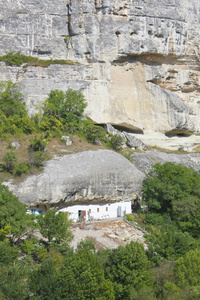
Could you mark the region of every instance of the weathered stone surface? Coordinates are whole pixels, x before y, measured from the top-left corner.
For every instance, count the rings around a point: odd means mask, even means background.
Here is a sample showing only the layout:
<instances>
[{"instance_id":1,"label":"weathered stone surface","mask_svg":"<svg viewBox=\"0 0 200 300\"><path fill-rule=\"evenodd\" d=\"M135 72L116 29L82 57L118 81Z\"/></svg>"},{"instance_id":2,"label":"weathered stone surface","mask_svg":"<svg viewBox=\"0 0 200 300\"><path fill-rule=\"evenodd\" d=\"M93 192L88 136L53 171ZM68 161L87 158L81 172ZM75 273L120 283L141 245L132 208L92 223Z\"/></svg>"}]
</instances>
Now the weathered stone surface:
<instances>
[{"instance_id":1,"label":"weathered stone surface","mask_svg":"<svg viewBox=\"0 0 200 300\"><path fill-rule=\"evenodd\" d=\"M48 207L52 205L58 205L62 203L68 204L110 202L125 200L130 200L134 201L141 198L141 188L146 175L150 170L153 164L158 163L173 162L177 164L182 164L197 171L200 170L200 153L180 154L168 154L163 152L153 151L147 151L143 153L134 152L133 157L133 164L118 153L108 150L100 150L96 151L87 151L65 156L61 158L59 157L47 162L43 172L36 176L32 176L28 178L23 182L15 186L9 182L4 182L14 194L18 196L20 201L30 206L39 205L45 205Z\"/></svg>"},{"instance_id":2,"label":"weathered stone surface","mask_svg":"<svg viewBox=\"0 0 200 300\"><path fill-rule=\"evenodd\" d=\"M109 133L114 135L118 134L119 131L112 126L111 124L107 123L104 124L104 129Z\"/></svg>"},{"instance_id":3,"label":"weathered stone surface","mask_svg":"<svg viewBox=\"0 0 200 300\"><path fill-rule=\"evenodd\" d=\"M27 55L38 55L44 57L54 57L66 58L66 44L64 38L68 33L68 26L67 22L68 14L66 2L61 0L51 1L52 0L38 1L22 0L18 1L12 0L0 1L0 55L3 55L8 50L20 51Z\"/></svg>"},{"instance_id":4,"label":"weathered stone surface","mask_svg":"<svg viewBox=\"0 0 200 300\"><path fill-rule=\"evenodd\" d=\"M196 0L178 0L162 1L150 0L125 1L120 0L104 1L77 0L69 1L20 1L8 0L0 3L0 55L10 50L20 51L26 54L37 55L42 58L67 58L80 62L76 66L52 65L48 68L30 67L24 69L20 67L7 67L4 63L0 63L0 80L10 80L24 84L23 92L25 96L25 100L31 115L35 113L35 109L47 96L51 89L61 89L65 91L69 87L84 93L88 102L88 106L86 112L91 119L97 123L109 123L133 130L138 133L147 132L158 132L178 134L183 133L189 134L200 132L200 108L199 104L200 92L199 69L200 58L200 34L199 30L200 14L200 3Z\"/></svg>"},{"instance_id":5,"label":"weathered stone surface","mask_svg":"<svg viewBox=\"0 0 200 300\"><path fill-rule=\"evenodd\" d=\"M150 170L152 165L158 162L162 164L166 162L172 162L178 164L182 164L187 167L192 168L197 171L199 171L200 169L200 153L180 154L175 154L162 152L154 151L147 151L144 153L139 153L135 152L133 156L134 160L134 164L136 168L145 174L147 174Z\"/></svg>"},{"instance_id":6,"label":"weathered stone surface","mask_svg":"<svg viewBox=\"0 0 200 300\"><path fill-rule=\"evenodd\" d=\"M142 172L138 171L129 161L119 154L109 150L99 150L97 151L91 151L81 152L77 154L67 155L61 158L55 158L54 160L48 161L44 169L43 173L36 176L32 176L28 178L20 184L15 186L8 183L10 189L18 196L20 201L29 205L44 204L50 205L62 202L69 204L94 202L111 202L125 200L132 200L137 197L137 192L144 176Z\"/></svg>"},{"instance_id":7,"label":"weathered stone surface","mask_svg":"<svg viewBox=\"0 0 200 300\"><path fill-rule=\"evenodd\" d=\"M62 136L61 139L62 140L66 141L66 146L70 146L72 143L72 141L71 141L69 136Z\"/></svg>"},{"instance_id":8,"label":"weathered stone surface","mask_svg":"<svg viewBox=\"0 0 200 300\"><path fill-rule=\"evenodd\" d=\"M125 137L127 140L127 142L130 147L135 147L133 148L143 150L147 149L147 147L142 141L138 139L134 136L126 132L123 132L125 136Z\"/></svg>"},{"instance_id":9,"label":"weathered stone surface","mask_svg":"<svg viewBox=\"0 0 200 300\"><path fill-rule=\"evenodd\" d=\"M11 145L13 147L16 149L18 149L20 146L21 145L17 142L12 142Z\"/></svg>"}]
</instances>

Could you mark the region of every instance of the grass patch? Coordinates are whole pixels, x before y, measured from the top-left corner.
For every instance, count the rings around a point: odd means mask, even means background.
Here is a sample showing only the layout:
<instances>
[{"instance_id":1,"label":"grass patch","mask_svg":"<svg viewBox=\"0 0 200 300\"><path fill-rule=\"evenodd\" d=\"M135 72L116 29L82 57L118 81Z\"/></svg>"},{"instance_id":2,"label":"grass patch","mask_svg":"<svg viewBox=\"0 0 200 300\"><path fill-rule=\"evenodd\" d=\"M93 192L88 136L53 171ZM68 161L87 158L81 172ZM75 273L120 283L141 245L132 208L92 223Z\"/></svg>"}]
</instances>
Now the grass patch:
<instances>
[{"instance_id":1,"label":"grass patch","mask_svg":"<svg viewBox=\"0 0 200 300\"><path fill-rule=\"evenodd\" d=\"M52 64L64 64L71 65L76 64L76 63L70 60L58 59L53 59L47 60L39 59L38 57L28 56L25 55L20 53L21 52L8 51L4 56L0 56L0 61L2 61L6 63L6 65L11 66L21 66L22 64L26 64L22 67L25 68L28 66L33 66L48 67Z\"/></svg>"},{"instance_id":2,"label":"grass patch","mask_svg":"<svg viewBox=\"0 0 200 300\"><path fill-rule=\"evenodd\" d=\"M38 174L43 171L43 167L38 168L32 167L25 173L20 176L16 176L7 172L4 172L1 166L3 162L3 157L5 153L11 150L10 145L13 141L17 142L21 145L18 150L12 148L12 150L16 155L19 163L29 164L29 159L28 150L32 139L34 138L35 134L31 134L29 135L25 135L18 138L15 136L9 135L9 137L6 141L4 140L0 140L0 145L1 149L0 154L0 182L6 181L13 178L13 183L19 183L25 180L29 176ZM70 146L66 146L61 139L57 138L53 138L48 142L47 146L47 150L44 152L45 156L45 161L52 159L55 156L64 156L62 155L77 153L83 151L103 149L106 148L102 145L94 145L89 143L84 137L80 137L75 135L71 135L70 138L72 140L72 144Z\"/></svg>"}]
</instances>

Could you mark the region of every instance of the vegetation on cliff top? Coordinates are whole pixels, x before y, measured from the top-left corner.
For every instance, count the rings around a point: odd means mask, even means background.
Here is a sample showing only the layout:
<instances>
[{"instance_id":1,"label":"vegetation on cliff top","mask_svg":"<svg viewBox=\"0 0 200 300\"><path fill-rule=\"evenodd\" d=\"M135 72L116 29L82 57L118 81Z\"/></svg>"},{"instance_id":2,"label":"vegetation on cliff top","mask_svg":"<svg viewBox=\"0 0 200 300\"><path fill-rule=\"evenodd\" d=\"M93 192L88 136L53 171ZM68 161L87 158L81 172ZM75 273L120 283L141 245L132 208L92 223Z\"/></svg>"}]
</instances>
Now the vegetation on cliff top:
<instances>
[{"instance_id":1,"label":"vegetation on cliff top","mask_svg":"<svg viewBox=\"0 0 200 300\"><path fill-rule=\"evenodd\" d=\"M44 160L48 159L55 153L63 150L64 145L61 141L61 136L69 135L73 142L72 146L68 147L68 152L84 150L102 147L107 147L119 151L120 149L121 141L118 136L114 137L106 135L106 131L101 127L96 125L85 116L84 111L87 105L86 101L82 93L69 89L65 92L58 90L51 91L48 97L40 108L40 112L33 117L29 117L25 104L23 102L23 96L21 92L21 86L15 83L9 82L3 82L0 86L0 134L2 149L0 156L1 168L0 179L4 180L9 178L9 172L18 176L32 172L37 168L40 168L43 164ZM10 143L14 141L20 143L20 147L17 151Z\"/></svg>"},{"instance_id":2,"label":"vegetation on cliff top","mask_svg":"<svg viewBox=\"0 0 200 300\"><path fill-rule=\"evenodd\" d=\"M10 51L5 54L6 55L0 56L0 61L2 61L6 63L6 65L11 66L21 66L22 64L26 64L23 66L24 70L27 66L35 66L44 67L48 67L52 64L64 64L71 65L76 63L74 61L61 59L60 60L56 59L52 59L48 60L40 59L37 57L31 56L27 56L19 52L11 51Z\"/></svg>"}]
</instances>

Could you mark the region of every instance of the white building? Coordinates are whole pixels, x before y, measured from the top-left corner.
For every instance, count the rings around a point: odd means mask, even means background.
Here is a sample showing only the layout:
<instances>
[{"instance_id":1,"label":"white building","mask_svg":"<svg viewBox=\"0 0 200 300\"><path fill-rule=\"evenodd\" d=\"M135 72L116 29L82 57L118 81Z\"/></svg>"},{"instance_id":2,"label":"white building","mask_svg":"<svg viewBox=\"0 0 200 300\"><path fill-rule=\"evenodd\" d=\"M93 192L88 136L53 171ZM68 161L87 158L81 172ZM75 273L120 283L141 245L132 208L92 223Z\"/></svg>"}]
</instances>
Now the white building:
<instances>
[{"instance_id":1,"label":"white building","mask_svg":"<svg viewBox=\"0 0 200 300\"><path fill-rule=\"evenodd\" d=\"M112 203L88 204L83 204L68 206L62 208L57 211L60 212L69 212L69 219L73 220L73 222L81 221L98 220L109 218L115 218L124 216L125 214L129 214L132 212L131 207L131 200L126 200L128 201L124 201Z\"/></svg>"},{"instance_id":2,"label":"white building","mask_svg":"<svg viewBox=\"0 0 200 300\"><path fill-rule=\"evenodd\" d=\"M36 216L43 214L44 216L45 212L45 211L39 208L33 207L31 208L29 208L26 213L27 214L32 214Z\"/></svg>"}]
</instances>

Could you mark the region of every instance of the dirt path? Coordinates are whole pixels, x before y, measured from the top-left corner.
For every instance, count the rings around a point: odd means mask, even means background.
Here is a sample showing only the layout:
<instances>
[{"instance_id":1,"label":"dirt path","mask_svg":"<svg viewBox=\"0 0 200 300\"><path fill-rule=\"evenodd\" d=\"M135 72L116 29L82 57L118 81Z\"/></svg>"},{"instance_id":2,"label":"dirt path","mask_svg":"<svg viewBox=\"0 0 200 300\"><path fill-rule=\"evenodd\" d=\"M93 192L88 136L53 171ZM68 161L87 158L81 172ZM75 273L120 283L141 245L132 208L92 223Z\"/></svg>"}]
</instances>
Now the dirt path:
<instances>
[{"instance_id":1,"label":"dirt path","mask_svg":"<svg viewBox=\"0 0 200 300\"><path fill-rule=\"evenodd\" d=\"M125 245L131 241L137 241L143 244L146 249L147 246L141 230L137 229L130 225L122 219L113 219L109 220L90 223L74 224L72 228L72 232L74 236L74 238L71 244L72 247L76 248L78 243L82 240L88 238L92 239L95 243L97 249L104 248L102 249L111 248L116 248L120 245Z\"/></svg>"}]
</instances>

